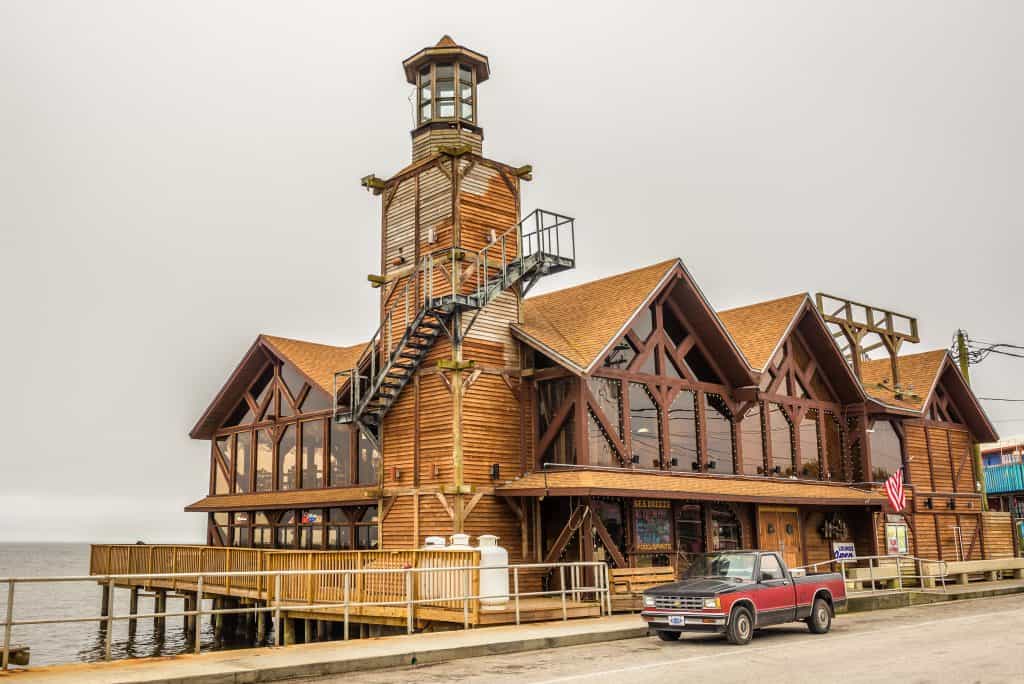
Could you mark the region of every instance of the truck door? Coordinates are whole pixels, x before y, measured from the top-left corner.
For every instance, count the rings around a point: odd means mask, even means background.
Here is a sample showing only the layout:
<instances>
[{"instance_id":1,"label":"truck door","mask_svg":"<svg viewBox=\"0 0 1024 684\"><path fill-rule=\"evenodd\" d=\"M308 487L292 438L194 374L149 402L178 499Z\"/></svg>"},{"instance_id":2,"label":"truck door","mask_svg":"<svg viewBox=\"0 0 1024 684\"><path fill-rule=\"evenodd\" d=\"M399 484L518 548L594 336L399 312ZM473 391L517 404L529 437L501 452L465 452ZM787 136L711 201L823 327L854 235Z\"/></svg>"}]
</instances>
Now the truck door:
<instances>
[{"instance_id":1,"label":"truck door","mask_svg":"<svg viewBox=\"0 0 1024 684\"><path fill-rule=\"evenodd\" d=\"M784 570L780 560L775 554L763 554L760 559L760 565L757 576L758 584L755 600L758 612L758 626L787 622L795 620L795 592L792 580Z\"/></svg>"}]
</instances>

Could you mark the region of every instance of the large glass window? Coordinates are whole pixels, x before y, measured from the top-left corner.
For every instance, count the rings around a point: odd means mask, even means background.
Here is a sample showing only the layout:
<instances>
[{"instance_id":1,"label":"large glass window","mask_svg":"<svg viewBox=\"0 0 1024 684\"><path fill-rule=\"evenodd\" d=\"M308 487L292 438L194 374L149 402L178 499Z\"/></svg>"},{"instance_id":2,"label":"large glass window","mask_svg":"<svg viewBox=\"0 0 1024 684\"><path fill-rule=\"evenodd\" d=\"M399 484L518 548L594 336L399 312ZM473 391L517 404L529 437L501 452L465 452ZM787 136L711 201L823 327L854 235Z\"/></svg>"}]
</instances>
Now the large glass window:
<instances>
[{"instance_id":1,"label":"large glass window","mask_svg":"<svg viewBox=\"0 0 1024 684\"><path fill-rule=\"evenodd\" d=\"M839 421L833 413L826 412L824 418L824 438L821 443L825 454L824 462L827 466L827 476L830 481L842 481L846 479L843 463L841 438Z\"/></svg>"},{"instance_id":2,"label":"large glass window","mask_svg":"<svg viewBox=\"0 0 1024 684\"><path fill-rule=\"evenodd\" d=\"M256 432L257 439L256 446L256 458L255 491L261 492L273 490L273 444L270 431L262 428Z\"/></svg>"},{"instance_id":3,"label":"large glass window","mask_svg":"<svg viewBox=\"0 0 1024 684\"><path fill-rule=\"evenodd\" d=\"M626 370L637 355L637 351L627 339L623 338L612 350L604 362L604 367L620 370Z\"/></svg>"},{"instance_id":4,"label":"large glass window","mask_svg":"<svg viewBox=\"0 0 1024 684\"><path fill-rule=\"evenodd\" d=\"M299 524L299 548L306 549L321 549L323 546L323 528L324 522L323 511L319 509L301 510Z\"/></svg>"},{"instance_id":5,"label":"large glass window","mask_svg":"<svg viewBox=\"0 0 1024 684\"><path fill-rule=\"evenodd\" d=\"M214 450L219 455L219 459L215 456L212 460L214 483L214 489L213 494L230 494L230 485L228 474L232 467L231 454L230 435L219 437L215 440ZM224 464L223 468L218 461L218 460Z\"/></svg>"},{"instance_id":6,"label":"large glass window","mask_svg":"<svg viewBox=\"0 0 1024 684\"><path fill-rule=\"evenodd\" d=\"M684 340L687 336L687 331L685 327L675 314L671 306L666 305L662 307L663 327L666 334L673 346L677 348Z\"/></svg>"},{"instance_id":7,"label":"large glass window","mask_svg":"<svg viewBox=\"0 0 1024 684\"><path fill-rule=\"evenodd\" d=\"M323 486L323 438L324 424L323 420L302 422L302 488L318 488Z\"/></svg>"},{"instance_id":8,"label":"large glass window","mask_svg":"<svg viewBox=\"0 0 1024 684\"><path fill-rule=\"evenodd\" d=\"M689 390L681 390L674 398L668 410L670 465L671 470L684 471L689 471L698 460L698 440L696 406L693 392Z\"/></svg>"},{"instance_id":9,"label":"large glass window","mask_svg":"<svg viewBox=\"0 0 1024 684\"><path fill-rule=\"evenodd\" d=\"M294 511L289 510L282 513L278 521L276 528L276 546L279 548L294 548L296 541L296 519Z\"/></svg>"},{"instance_id":10,"label":"large glass window","mask_svg":"<svg viewBox=\"0 0 1024 684\"><path fill-rule=\"evenodd\" d=\"M869 433L872 471L872 482L883 482L902 466L902 445L899 437L889 420L877 420Z\"/></svg>"},{"instance_id":11,"label":"large glass window","mask_svg":"<svg viewBox=\"0 0 1024 684\"><path fill-rule=\"evenodd\" d=\"M720 379L707 359L701 351L694 346L686 355L684 360L697 379L703 382L718 384L722 384Z\"/></svg>"},{"instance_id":12,"label":"large glass window","mask_svg":"<svg viewBox=\"0 0 1024 684\"><path fill-rule=\"evenodd\" d=\"M260 512L256 512L253 517L252 538L252 546L257 547L268 548L273 546L273 541L272 528L268 516L264 513Z\"/></svg>"},{"instance_id":13,"label":"large glass window","mask_svg":"<svg viewBox=\"0 0 1024 684\"><path fill-rule=\"evenodd\" d=\"M238 433L235 438L235 491L239 493L247 493L251 491L252 461L252 451L251 446L252 436L250 432Z\"/></svg>"},{"instance_id":14,"label":"large glass window","mask_svg":"<svg viewBox=\"0 0 1024 684\"><path fill-rule=\"evenodd\" d=\"M765 471L761 424L761 410L759 404L748 408L741 421L740 428L742 449L743 475L762 475Z\"/></svg>"},{"instance_id":15,"label":"large glass window","mask_svg":"<svg viewBox=\"0 0 1024 684\"><path fill-rule=\"evenodd\" d=\"M660 427L659 412L656 403L644 384L638 383L629 383L629 405L631 429L632 454L639 457L639 466L645 468L660 468Z\"/></svg>"},{"instance_id":16,"label":"large glass window","mask_svg":"<svg viewBox=\"0 0 1024 684\"><path fill-rule=\"evenodd\" d=\"M734 474L733 442L731 413L722 397L716 394L705 393L705 422L707 429L707 466L709 471L724 474Z\"/></svg>"},{"instance_id":17,"label":"large glass window","mask_svg":"<svg viewBox=\"0 0 1024 684\"><path fill-rule=\"evenodd\" d=\"M361 429L359 433L358 470L358 484L376 484L378 480L378 470L380 455L378 451L371 441Z\"/></svg>"},{"instance_id":18,"label":"large glass window","mask_svg":"<svg viewBox=\"0 0 1024 684\"><path fill-rule=\"evenodd\" d=\"M558 412L567 400L573 381L569 378L539 382L537 386L538 421L539 434L544 436ZM570 415L564 422L548 448L540 457L540 463L576 464L576 459L574 435L574 421Z\"/></svg>"},{"instance_id":19,"label":"large glass window","mask_svg":"<svg viewBox=\"0 0 1024 684\"><path fill-rule=\"evenodd\" d=\"M714 504L709 507L712 542L712 551L721 551L734 550L743 548L740 522L735 513L728 505Z\"/></svg>"},{"instance_id":20,"label":"large glass window","mask_svg":"<svg viewBox=\"0 0 1024 684\"><path fill-rule=\"evenodd\" d=\"M334 487L352 484L351 479L351 429L346 425L331 420L330 486Z\"/></svg>"},{"instance_id":21,"label":"large glass window","mask_svg":"<svg viewBox=\"0 0 1024 684\"><path fill-rule=\"evenodd\" d=\"M655 324L655 318L653 308L648 308L638 315L633 327L632 331L642 342L647 340L654 328Z\"/></svg>"},{"instance_id":22,"label":"large glass window","mask_svg":"<svg viewBox=\"0 0 1024 684\"><path fill-rule=\"evenodd\" d=\"M283 490L296 489L298 486L296 430L296 425L291 424L284 427L278 445L278 459L279 489Z\"/></svg>"},{"instance_id":23,"label":"large glass window","mask_svg":"<svg viewBox=\"0 0 1024 684\"><path fill-rule=\"evenodd\" d=\"M772 474L790 478L795 475L795 456L793 446L793 427L788 417L780 405L771 402L768 406L769 431L772 459Z\"/></svg>"},{"instance_id":24,"label":"large glass window","mask_svg":"<svg viewBox=\"0 0 1024 684\"><path fill-rule=\"evenodd\" d=\"M801 465L799 469L798 477L802 479L818 479L820 471L819 463L818 414L817 409L808 409L800 423L799 430L799 440Z\"/></svg>"},{"instance_id":25,"label":"large glass window","mask_svg":"<svg viewBox=\"0 0 1024 684\"><path fill-rule=\"evenodd\" d=\"M343 508L331 508L328 513L327 540L327 548L337 550L348 550L352 548L351 521Z\"/></svg>"}]
</instances>

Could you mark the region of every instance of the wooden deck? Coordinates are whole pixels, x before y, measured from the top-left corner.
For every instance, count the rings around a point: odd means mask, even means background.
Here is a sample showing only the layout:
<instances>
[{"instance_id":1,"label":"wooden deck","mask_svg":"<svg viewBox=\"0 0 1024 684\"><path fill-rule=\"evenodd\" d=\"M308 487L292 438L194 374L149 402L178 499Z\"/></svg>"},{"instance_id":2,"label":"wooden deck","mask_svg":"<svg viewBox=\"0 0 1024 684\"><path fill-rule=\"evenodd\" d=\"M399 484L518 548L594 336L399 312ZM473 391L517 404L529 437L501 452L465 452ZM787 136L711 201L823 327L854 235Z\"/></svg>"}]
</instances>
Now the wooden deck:
<instances>
[{"instance_id":1,"label":"wooden deck","mask_svg":"<svg viewBox=\"0 0 1024 684\"><path fill-rule=\"evenodd\" d=\"M279 597L275 596L277 577L256 575L231 577L203 575L203 597L240 599L243 603L273 604L277 599L287 617L333 621L344 620L344 575L328 573L333 570L352 570L349 591L350 604L395 602L403 605L350 605L348 617L351 621L399 626L407 624L406 574L402 573L372 573L379 569L466 568L472 569L413 574L414 620L417 629L426 629L438 623L481 625L516 623L515 603L512 598L501 611L482 610L479 600L450 598L480 594L479 551L420 550L400 551L279 551L243 548L164 545L92 545L89 574L98 576L220 572L324 571L325 574L281 575ZM198 575L194 577L158 578L146 577L114 579L114 587L175 592L185 594L198 592ZM519 603L519 622L558 620L563 614L561 597L523 597ZM565 613L568 618L600 616L600 601L595 601L567 600ZM323 604L332 605L313 609L298 607Z\"/></svg>"}]
</instances>

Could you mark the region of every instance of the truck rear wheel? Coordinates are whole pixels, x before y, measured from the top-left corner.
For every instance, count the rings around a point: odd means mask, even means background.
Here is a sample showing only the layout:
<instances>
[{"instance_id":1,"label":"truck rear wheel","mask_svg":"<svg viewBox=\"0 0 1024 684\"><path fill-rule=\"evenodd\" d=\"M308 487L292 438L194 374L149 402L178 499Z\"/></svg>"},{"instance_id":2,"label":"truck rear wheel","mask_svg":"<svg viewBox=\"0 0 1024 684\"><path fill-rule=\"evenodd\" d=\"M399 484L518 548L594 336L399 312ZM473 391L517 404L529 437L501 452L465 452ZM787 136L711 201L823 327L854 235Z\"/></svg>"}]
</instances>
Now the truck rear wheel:
<instances>
[{"instance_id":1,"label":"truck rear wheel","mask_svg":"<svg viewBox=\"0 0 1024 684\"><path fill-rule=\"evenodd\" d=\"M815 634L824 634L830 631L831 621L831 610L827 601L823 598L819 597L814 600L812 605L810 617L806 620L810 631Z\"/></svg>"},{"instance_id":2,"label":"truck rear wheel","mask_svg":"<svg viewBox=\"0 0 1024 684\"><path fill-rule=\"evenodd\" d=\"M656 633L659 639L663 641L669 642L678 640L680 636L680 632L676 631L660 630L656 630Z\"/></svg>"},{"instance_id":3,"label":"truck rear wheel","mask_svg":"<svg viewBox=\"0 0 1024 684\"><path fill-rule=\"evenodd\" d=\"M754 629L753 618L749 610L742 606L735 609L732 614L726 633L727 638L730 643L736 645L745 645L750 642Z\"/></svg>"}]
</instances>

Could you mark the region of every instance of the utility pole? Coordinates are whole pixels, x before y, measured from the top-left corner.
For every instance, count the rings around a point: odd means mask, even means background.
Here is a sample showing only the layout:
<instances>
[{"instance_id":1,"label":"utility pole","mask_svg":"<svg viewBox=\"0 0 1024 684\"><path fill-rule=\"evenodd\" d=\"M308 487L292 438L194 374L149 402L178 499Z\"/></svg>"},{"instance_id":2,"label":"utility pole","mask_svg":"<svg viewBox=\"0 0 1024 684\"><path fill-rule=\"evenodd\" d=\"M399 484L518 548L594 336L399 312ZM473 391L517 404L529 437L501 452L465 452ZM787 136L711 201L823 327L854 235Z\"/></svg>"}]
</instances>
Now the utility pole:
<instances>
[{"instance_id":1,"label":"utility pole","mask_svg":"<svg viewBox=\"0 0 1024 684\"><path fill-rule=\"evenodd\" d=\"M976 443L972 445L973 451L974 472L976 481L980 486L981 500L981 511L988 511L987 496L987 492L979 445ZM958 329L956 337L957 341L958 357L960 368L963 375L970 387L970 381L969 362L967 346L967 334L962 329Z\"/></svg>"}]
</instances>

